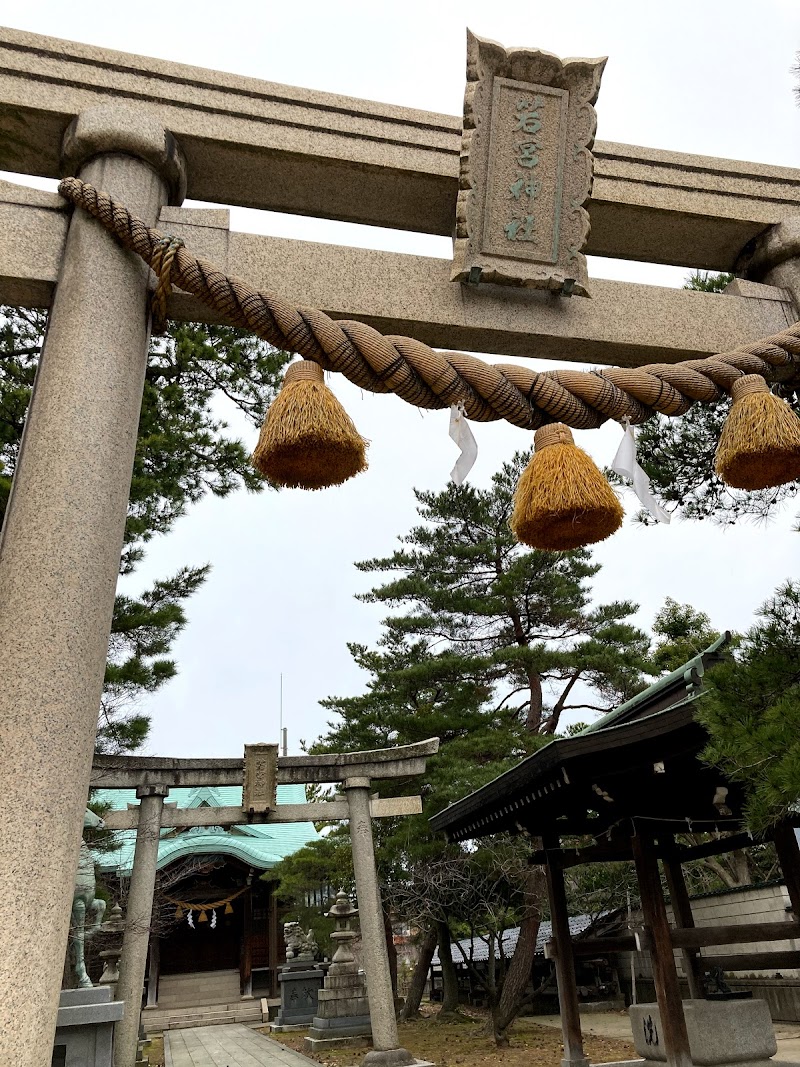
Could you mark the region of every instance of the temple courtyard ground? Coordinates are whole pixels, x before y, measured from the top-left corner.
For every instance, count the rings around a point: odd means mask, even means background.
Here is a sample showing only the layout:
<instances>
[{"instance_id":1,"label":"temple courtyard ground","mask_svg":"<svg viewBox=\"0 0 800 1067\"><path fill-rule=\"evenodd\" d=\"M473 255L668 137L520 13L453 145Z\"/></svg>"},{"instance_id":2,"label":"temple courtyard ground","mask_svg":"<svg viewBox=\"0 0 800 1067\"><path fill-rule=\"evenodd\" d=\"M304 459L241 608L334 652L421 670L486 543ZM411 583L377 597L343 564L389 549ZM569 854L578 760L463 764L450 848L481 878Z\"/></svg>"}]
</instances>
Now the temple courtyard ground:
<instances>
[{"instance_id":1,"label":"temple courtyard ground","mask_svg":"<svg viewBox=\"0 0 800 1067\"><path fill-rule=\"evenodd\" d=\"M466 1014L452 1022L440 1023L434 1010L418 1021L400 1027L401 1043L412 1049L418 1057L432 1061L439 1067L559 1067L561 1056L560 1024L557 1016L520 1019L514 1027L511 1048L499 1051L485 1032L486 1015L469 1008ZM310 1060L302 1053L303 1033L283 1034L281 1044L240 1023L172 1031L154 1040L149 1051L150 1067L308 1067ZM627 1015L623 1012L582 1017L586 1050L592 1064L623 1060L634 1057ZM800 1059L800 1024L777 1023L778 1053L774 1062ZM323 1053L311 1059L329 1067L350 1067L363 1059L365 1048Z\"/></svg>"}]
</instances>

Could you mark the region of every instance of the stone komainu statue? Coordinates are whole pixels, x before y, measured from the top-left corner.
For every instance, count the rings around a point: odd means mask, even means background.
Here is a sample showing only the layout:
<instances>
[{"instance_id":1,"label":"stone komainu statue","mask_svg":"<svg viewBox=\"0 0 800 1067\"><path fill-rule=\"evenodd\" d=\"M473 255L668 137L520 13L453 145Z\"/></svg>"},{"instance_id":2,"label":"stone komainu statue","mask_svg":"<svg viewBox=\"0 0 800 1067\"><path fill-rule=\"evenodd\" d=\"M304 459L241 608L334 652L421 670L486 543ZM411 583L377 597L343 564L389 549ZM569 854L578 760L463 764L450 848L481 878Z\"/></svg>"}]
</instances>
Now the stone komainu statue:
<instances>
[{"instance_id":1,"label":"stone komainu statue","mask_svg":"<svg viewBox=\"0 0 800 1067\"><path fill-rule=\"evenodd\" d=\"M93 985L86 971L84 953L85 939L97 931L102 921L106 907L106 902L95 897L96 884L94 859L88 847L82 838L72 906L70 929L69 948L73 972L79 988L89 988ZM96 814L87 809L84 818L84 827L102 828L104 822Z\"/></svg>"},{"instance_id":2,"label":"stone komainu statue","mask_svg":"<svg viewBox=\"0 0 800 1067\"><path fill-rule=\"evenodd\" d=\"M316 960L319 950L313 930L303 931L298 922L292 921L284 924L284 939L286 947L286 962L296 959L306 961Z\"/></svg>"}]
</instances>

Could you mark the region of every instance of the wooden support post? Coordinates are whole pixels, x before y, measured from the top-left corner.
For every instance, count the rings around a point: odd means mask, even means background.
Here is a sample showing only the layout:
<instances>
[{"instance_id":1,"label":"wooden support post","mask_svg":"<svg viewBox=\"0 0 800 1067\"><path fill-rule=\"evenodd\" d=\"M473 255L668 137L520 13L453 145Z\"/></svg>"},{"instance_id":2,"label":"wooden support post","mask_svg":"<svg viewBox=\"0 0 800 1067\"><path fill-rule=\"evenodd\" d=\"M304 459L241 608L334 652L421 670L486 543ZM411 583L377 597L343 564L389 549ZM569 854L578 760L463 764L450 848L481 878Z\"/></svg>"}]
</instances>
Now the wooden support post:
<instances>
[{"instance_id":1,"label":"wooden support post","mask_svg":"<svg viewBox=\"0 0 800 1067\"><path fill-rule=\"evenodd\" d=\"M564 1049L562 1067L588 1067L589 1062L583 1049L574 960L573 956L563 872L557 861L552 858L546 865L548 894L551 914L552 932L556 950L555 964ZM559 848L558 838L544 841L545 849Z\"/></svg>"},{"instance_id":2,"label":"wooden support post","mask_svg":"<svg viewBox=\"0 0 800 1067\"><path fill-rule=\"evenodd\" d=\"M158 984L160 972L160 938L156 932L151 930L149 950L149 959L147 989L147 996L146 1007L153 1008L157 1007L158 995Z\"/></svg>"},{"instance_id":3,"label":"wooden support post","mask_svg":"<svg viewBox=\"0 0 800 1067\"><path fill-rule=\"evenodd\" d=\"M659 844L664 850L663 864L676 927L683 929L694 929L694 921L689 897L680 860L677 856L670 854L674 845L674 836L668 835L663 837L659 835ZM691 999L704 999L703 971L698 952L690 948L683 948L681 952L684 969L687 979Z\"/></svg>"},{"instance_id":4,"label":"wooden support post","mask_svg":"<svg viewBox=\"0 0 800 1067\"><path fill-rule=\"evenodd\" d=\"M278 969L279 943L278 902L274 893L277 883L270 883L268 891L268 959L270 990L270 997L275 999L278 995Z\"/></svg>"},{"instance_id":5,"label":"wooden support post","mask_svg":"<svg viewBox=\"0 0 800 1067\"><path fill-rule=\"evenodd\" d=\"M795 919L800 922L800 850L794 828L788 823L781 823L773 830L773 838L781 868L788 892Z\"/></svg>"},{"instance_id":6,"label":"wooden support post","mask_svg":"<svg viewBox=\"0 0 800 1067\"><path fill-rule=\"evenodd\" d=\"M252 872L248 878L248 888L243 897L243 929L240 959L240 992L243 997L252 997L252 951L253 929L253 905Z\"/></svg>"},{"instance_id":7,"label":"wooden support post","mask_svg":"<svg viewBox=\"0 0 800 1067\"><path fill-rule=\"evenodd\" d=\"M665 903L660 881L654 841L651 835L639 829L632 839L633 854L640 891L643 916L652 938L651 958L668 1067L693 1067L689 1047L689 1043Z\"/></svg>"}]
</instances>

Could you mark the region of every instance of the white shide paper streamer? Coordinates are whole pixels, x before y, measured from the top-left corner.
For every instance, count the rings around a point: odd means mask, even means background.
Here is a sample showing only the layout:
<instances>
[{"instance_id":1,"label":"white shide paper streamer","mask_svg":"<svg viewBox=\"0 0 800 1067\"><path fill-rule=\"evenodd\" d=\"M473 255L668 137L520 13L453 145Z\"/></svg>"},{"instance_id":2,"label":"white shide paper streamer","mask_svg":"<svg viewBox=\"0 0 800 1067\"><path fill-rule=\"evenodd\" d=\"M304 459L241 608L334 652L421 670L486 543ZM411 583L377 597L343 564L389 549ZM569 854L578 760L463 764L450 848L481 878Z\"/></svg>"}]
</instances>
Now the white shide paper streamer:
<instances>
[{"instance_id":1,"label":"white shide paper streamer","mask_svg":"<svg viewBox=\"0 0 800 1067\"><path fill-rule=\"evenodd\" d=\"M670 523L670 515L658 503L652 493L650 480L648 476L638 463L636 456L636 447L635 432L627 417L623 423L624 432L623 437L611 466L613 471L630 482L637 497L651 515L658 521L664 523Z\"/></svg>"},{"instance_id":2,"label":"white shide paper streamer","mask_svg":"<svg viewBox=\"0 0 800 1067\"><path fill-rule=\"evenodd\" d=\"M450 406L449 436L460 449L461 453L450 475L452 481L457 485L462 484L472 468L477 458L477 445L467 420L463 403L459 402Z\"/></svg>"}]
</instances>

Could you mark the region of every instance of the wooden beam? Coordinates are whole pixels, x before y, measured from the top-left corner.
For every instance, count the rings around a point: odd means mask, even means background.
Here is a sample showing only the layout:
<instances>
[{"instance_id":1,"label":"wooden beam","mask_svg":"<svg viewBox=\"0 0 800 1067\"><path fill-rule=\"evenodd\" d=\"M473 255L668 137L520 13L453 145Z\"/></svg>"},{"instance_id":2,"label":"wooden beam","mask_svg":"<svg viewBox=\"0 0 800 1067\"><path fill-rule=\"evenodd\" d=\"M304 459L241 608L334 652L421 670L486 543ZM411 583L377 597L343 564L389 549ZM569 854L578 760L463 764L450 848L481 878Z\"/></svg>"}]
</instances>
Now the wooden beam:
<instances>
[{"instance_id":1,"label":"wooden beam","mask_svg":"<svg viewBox=\"0 0 800 1067\"><path fill-rule=\"evenodd\" d=\"M256 813L251 817L239 807L211 807L181 808L164 806L161 827L186 827L252 825L307 822L344 821L349 818L348 806L345 800L304 804L280 804L274 809L266 813ZM420 814L422 810L421 796L406 797L373 799L370 806L372 818L379 818ZM106 828L115 831L135 829L138 825L139 805L133 805L127 810L110 811L102 817Z\"/></svg>"},{"instance_id":2,"label":"wooden beam","mask_svg":"<svg viewBox=\"0 0 800 1067\"><path fill-rule=\"evenodd\" d=\"M800 923L788 921L772 922L673 929L671 933L672 944L676 947L690 949L713 946L791 940L800 938Z\"/></svg>"},{"instance_id":3,"label":"wooden beam","mask_svg":"<svg viewBox=\"0 0 800 1067\"><path fill-rule=\"evenodd\" d=\"M542 849L534 851L529 858L531 863L542 865L549 863L555 863L563 870L579 865L597 863L630 861L633 857L631 848L626 845L612 846L596 845L583 848L571 849L567 848L550 851Z\"/></svg>"},{"instance_id":4,"label":"wooden beam","mask_svg":"<svg viewBox=\"0 0 800 1067\"><path fill-rule=\"evenodd\" d=\"M775 972L780 970L800 967L800 951L764 952L726 955L701 956L701 961L704 971L719 967L724 971L743 971L764 970Z\"/></svg>"},{"instance_id":5,"label":"wooden beam","mask_svg":"<svg viewBox=\"0 0 800 1067\"><path fill-rule=\"evenodd\" d=\"M777 331L794 321L795 311L782 288L737 281L737 293L713 294L599 279L592 280L592 300L561 299L545 292L490 285L464 287L450 282L451 260L229 232L227 211L167 208L162 214L160 227L183 240L193 253L210 259L221 269L244 278L254 287L278 293L299 304L320 309L335 318L356 319L388 334L409 334L435 347L621 366L704 358ZM12 305L49 306L54 291L67 224L63 202L56 195L36 193L0 180L0 302ZM220 322L218 314L187 294L175 290L168 303L168 316L179 321Z\"/></svg>"},{"instance_id":6,"label":"wooden beam","mask_svg":"<svg viewBox=\"0 0 800 1067\"><path fill-rule=\"evenodd\" d=\"M188 160L189 197L213 203L232 204L451 236L458 186L462 118L307 90L100 48L11 29L0 32L0 105L7 105L11 132L22 137L13 159L4 164L25 173L59 177L60 145L67 124L82 110L114 99L149 114L176 136ZM599 141L595 143L595 179L589 210L591 219L590 254L729 271L744 245L767 227L800 211L800 171Z\"/></svg>"},{"instance_id":7,"label":"wooden beam","mask_svg":"<svg viewBox=\"0 0 800 1067\"><path fill-rule=\"evenodd\" d=\"M724 854L762 843L770 838L768 834L757 838L747 832L741 832L722 837L693 846L680 846L673 848L663 845L659 854L672 856L682 864L697 859Z\"/></svg>"}]
</instances>

